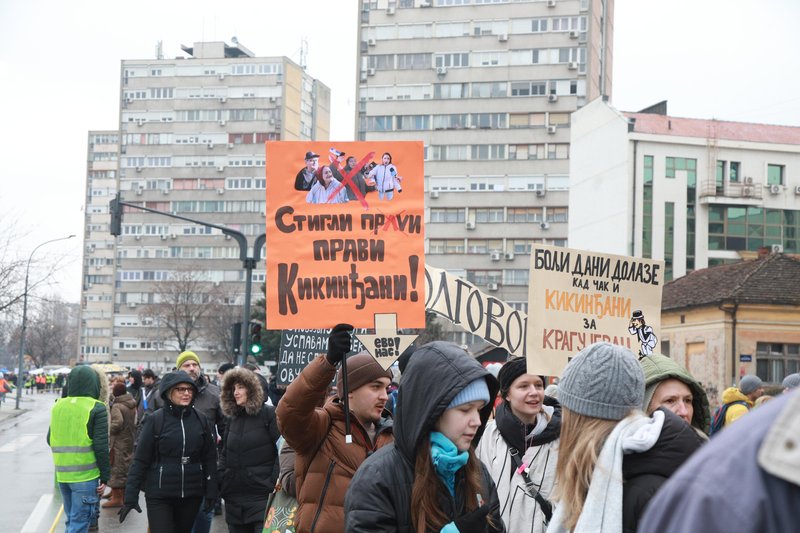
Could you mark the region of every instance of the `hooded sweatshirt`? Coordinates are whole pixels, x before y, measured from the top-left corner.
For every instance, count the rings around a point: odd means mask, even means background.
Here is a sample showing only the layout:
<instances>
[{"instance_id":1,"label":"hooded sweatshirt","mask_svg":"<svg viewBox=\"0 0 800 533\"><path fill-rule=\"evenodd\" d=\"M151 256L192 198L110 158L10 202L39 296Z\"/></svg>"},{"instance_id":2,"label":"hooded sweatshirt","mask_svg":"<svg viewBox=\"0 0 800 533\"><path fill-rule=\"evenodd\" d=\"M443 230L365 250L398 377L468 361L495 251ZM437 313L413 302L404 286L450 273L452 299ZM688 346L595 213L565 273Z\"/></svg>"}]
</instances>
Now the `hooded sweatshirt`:
<instances>
[{"instance_id":1,"label":"hooded sweatshirt","mask_svg":"<svg viewBox=\"0 0 800 533\"><path fill-rule=\"evenodd\" d=\"M105 405L95 404L89 416L87 424L87 434L92 440L92 447L100 474L100 482L105 483L110 479L111 473L109 455L109 437L108 410ZM103 402L107 395L107 381L105 387L101 386L106 378L92 367L87 365L81 365L72 369L68 378L68 397L89 397ZM48 446L50 442L50 433L48 430L47 438Z\"/></svg>"},{"instance_id":2,"label":"hooded sweatshirt","mask_svg":"<svg viewBox=\"0 0 800 533\"><path fill-rule=\"evenodd\" d=\"M754 403L736 387L729 387L722 393L722 400L723 404L733 404L728 407L725 418L725 426L729 425L742 416L748 413L750 409L754 406ZM745 405L732 402L745 402Z\"/></svg>"},{"instance_id":3,"label":"hooded sweatshirt","mask_svg":"<svg viewBox=\"0 0 800 533\"><path fill-rule=\"evenodd\" d=\"M346 532L353 533L371 531L412 533L412 519L411 498L417 449L421 446L430 446L429 437L437 422L456 395L475 379L486 378L491 398L496 396L500 386L487 370L455 344L437 341L418 348L408 363L400 385L395 413L395 442L380 449L363 463L350 484L345 500ZM500 515L496 489L488 472L484 466L481 497L490 507L490 514L498 531L505 531ZM442 486L441 506L447 516L454 519L464 514L466 502L461 498L460 470L456 475L456 494L454 499ZM493 407L490 401L480 412L482 424L474 440L478 441Z\"/></svg>"},{"instance_id":4,"label":"hooded sweatshirt","mask_svg":"<svg viewBox=\"0 0 800 533\"><path fill-rule=\"evenodd\" d=\"M672 359L662 355L655 354L640 359L640 364L645 376L645 394L642 408L646 413L657 388L662 382L668 379L677 379L688 386L693 396L693 409L692 426L706 434L709 430L710 420L710 409L706 392L696 379L685 369Z\"/></svg>"}]
</instances>

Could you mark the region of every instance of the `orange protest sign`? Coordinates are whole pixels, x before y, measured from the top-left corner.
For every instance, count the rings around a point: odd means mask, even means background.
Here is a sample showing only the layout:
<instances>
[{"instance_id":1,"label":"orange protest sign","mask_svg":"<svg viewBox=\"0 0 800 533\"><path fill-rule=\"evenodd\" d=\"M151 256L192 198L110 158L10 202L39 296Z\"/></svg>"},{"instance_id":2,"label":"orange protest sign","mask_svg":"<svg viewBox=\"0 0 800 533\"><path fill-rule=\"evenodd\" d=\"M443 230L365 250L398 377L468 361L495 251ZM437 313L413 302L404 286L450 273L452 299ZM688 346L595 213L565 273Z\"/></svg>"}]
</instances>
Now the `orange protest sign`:
<instances>
[{"instance_id":1,"label":"orange protest sign","mask_svg":"<svg viewBox=\"0 0 800 533\"><path fill-rule=\"evenodd\" d=\"M281 142L266 142L266 321L268 329L327 328L343 321L361 329L373 327L376 314L395 313L399 328L422 328L425 324L424 235L423 221L424 199L423 144L419 142Z\"/></svg>"}]
</instances>

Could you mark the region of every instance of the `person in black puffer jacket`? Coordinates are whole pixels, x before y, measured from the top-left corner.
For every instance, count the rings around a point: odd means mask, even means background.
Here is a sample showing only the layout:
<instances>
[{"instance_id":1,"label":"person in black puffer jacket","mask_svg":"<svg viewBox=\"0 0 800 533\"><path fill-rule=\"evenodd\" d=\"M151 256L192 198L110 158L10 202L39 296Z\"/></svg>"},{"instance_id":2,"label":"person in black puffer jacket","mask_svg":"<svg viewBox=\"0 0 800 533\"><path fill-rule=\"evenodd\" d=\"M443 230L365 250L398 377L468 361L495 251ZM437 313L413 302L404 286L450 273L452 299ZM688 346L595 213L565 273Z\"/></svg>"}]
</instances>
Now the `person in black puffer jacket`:
<instances>
[{"instance_id":1,"label":"person in black puffer jacket","mask_svg":"<svg viewBox=\"0 0 800 533\"><path fill-rule=\"evenodd\" d=\"M443 532L476 533L502 533L506 531L500 513L497 491L488 471L478 458L472 445L481 435L499 387L494 377L463 349L452 343L435 341L416 348L401 378L395 415L395 442L381 448L362 463L349 486L345 500L345 531L352 533L379 531L383 533Z\"/></svg>"},{"instance_id":2,"label":"person in black puffer jacket","mask_svg":"<svg viewBox=\"0 0 800 533\"><path fill-rule=\"evenodd\" d=\"M220 461L221 485L221 494L225 501L225 518L230 533L258 533L262 531L267 500L276 483L279 471L277 442L280 437L273 407L264 404L263 387L258 375L246 368L236 368L226 372L222 385L220 400L222 411L228 418Z\"/></svg>"},{"instance_id":3,"label":"person in black puffer jacket","mask_svg":"<svg viewBox=\"0 0 800 533\"><path fill-rule=\"evenodd\" d=\"M189 533L199 509L203 504L210 509L218 495L217 471L216 466L217 456L211 427L207 419L193 408L193 401L198 387L188 374L182 371L165 374L161 382L160 394L165 403L164 407L145 419L132 465L128 473L123 506L119 513L121 523L132 508L141 513L138 502L140 488L145 491L150 533Z\"/></svg>"},{"instance_id":4,"label":"person in black puffer jacket","mask_svg":"<svg viewBox=\"0 0 800 533\"><path fill-rule=\"evenodd\" d=\"M622 465L623 481L623 532L634 533L648 503L660 488L672 475L704 442L692 426L666 408L657 408L665 415L660 435L653 447L644 452L625 455Z\"/></svg>"}]
</instances>

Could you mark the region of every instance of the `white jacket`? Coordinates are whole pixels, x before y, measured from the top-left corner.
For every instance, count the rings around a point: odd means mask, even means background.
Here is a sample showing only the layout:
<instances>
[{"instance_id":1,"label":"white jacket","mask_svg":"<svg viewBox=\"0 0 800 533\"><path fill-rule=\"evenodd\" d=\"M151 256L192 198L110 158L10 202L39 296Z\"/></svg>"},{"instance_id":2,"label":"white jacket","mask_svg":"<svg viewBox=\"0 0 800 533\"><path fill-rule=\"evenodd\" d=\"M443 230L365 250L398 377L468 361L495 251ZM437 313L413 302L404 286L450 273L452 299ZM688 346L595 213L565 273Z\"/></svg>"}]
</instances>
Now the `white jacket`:
<instances>
[{"instance_id":1,"label":"white jacket","mask_svg":"<svg viewBox=\"0 0 800 533\"><path fill-rule=\"evenodd\" d=\"M543 533L546 529L544 514L535 499L526 492L523 476L515 472L511 476L511 471L517 469L508 449L508 445L501 435L494 419L488 423L476 450L477 455L487 467L492 478L496 484L499 499L502 519L508 533ZM525 464L529 464L529 477L544 498L549 500L555 484L559 439L548 443L531 447L524 451L520 450L523 456Z\"/></svg>"}]
</instances>

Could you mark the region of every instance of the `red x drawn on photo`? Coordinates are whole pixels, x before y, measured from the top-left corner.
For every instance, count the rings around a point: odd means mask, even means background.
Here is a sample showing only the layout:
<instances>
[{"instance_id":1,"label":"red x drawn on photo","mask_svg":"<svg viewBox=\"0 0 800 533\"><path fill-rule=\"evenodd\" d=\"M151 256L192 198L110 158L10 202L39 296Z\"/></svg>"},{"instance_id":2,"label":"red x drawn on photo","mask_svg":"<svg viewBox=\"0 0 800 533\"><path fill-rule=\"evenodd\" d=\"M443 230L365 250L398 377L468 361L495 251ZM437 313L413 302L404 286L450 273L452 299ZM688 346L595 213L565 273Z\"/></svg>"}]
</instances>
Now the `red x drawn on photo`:
<instances>
[{"instance_id":1,"label":"red x drawn on photo","mask_svg":"<svg viewBox=\"0 0 800 533\"><path fill-rule=\"evenodd\" d=\"M343 177L342 183L331 192L329 196L329 200L333 199L341 191L343 187L348 186L354 193L356 197L365 209L369 208L367 201L352 181L352 178L375 156L375 152L370 152L359 161L353 169L346 173L342 173L343 168L339 166L337 159L332 155L328 156L332 165L335 165L337 169Z\"/></svg>"}]
</instances>

